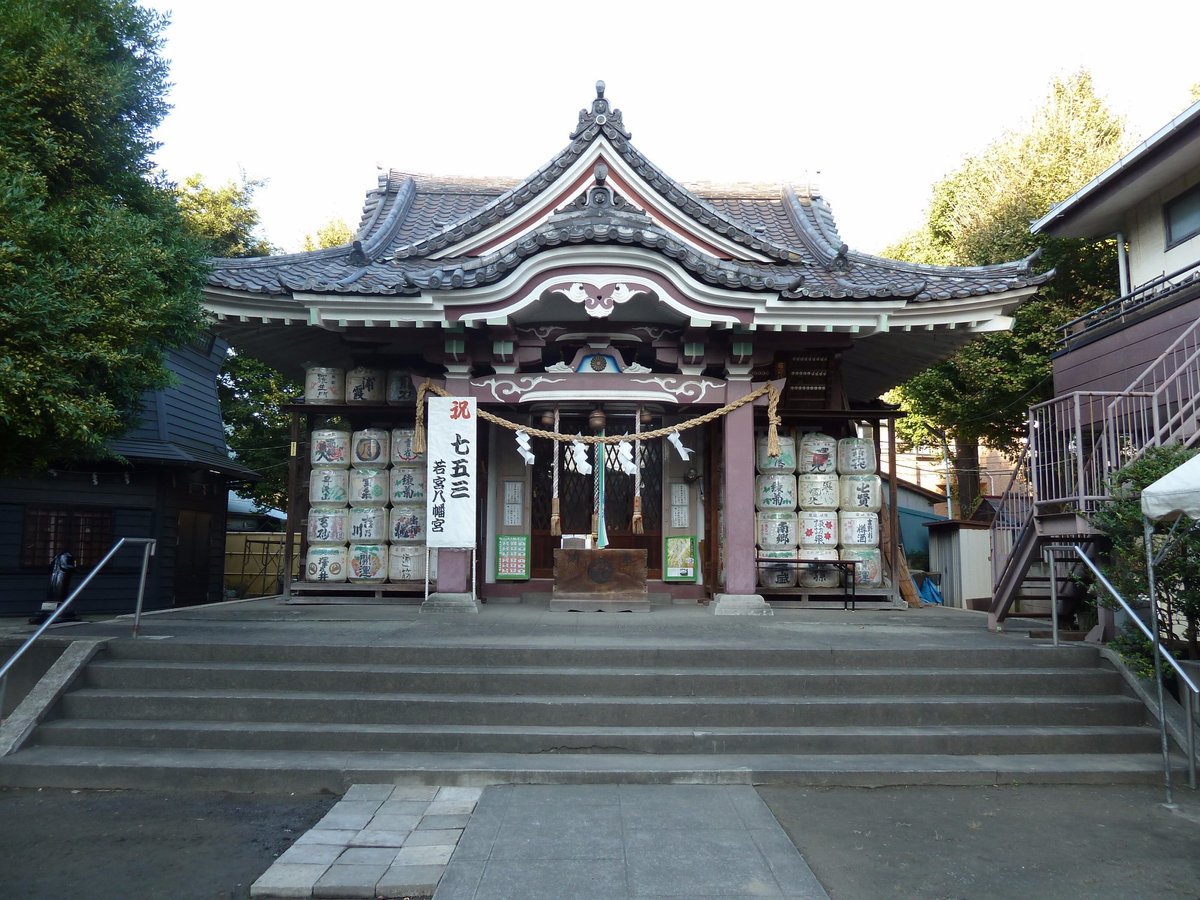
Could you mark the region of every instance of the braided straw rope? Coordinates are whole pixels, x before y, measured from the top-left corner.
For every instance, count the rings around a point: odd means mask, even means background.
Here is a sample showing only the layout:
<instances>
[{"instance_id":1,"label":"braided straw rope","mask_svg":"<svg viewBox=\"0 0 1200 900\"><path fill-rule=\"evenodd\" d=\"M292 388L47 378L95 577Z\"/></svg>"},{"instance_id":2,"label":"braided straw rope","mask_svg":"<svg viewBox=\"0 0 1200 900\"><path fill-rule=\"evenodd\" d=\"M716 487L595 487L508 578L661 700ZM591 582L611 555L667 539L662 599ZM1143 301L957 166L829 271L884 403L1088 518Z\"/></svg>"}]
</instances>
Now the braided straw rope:
<instances>
[{"instance_id":1,"label":"braided straw rope","mask_svg":"<svg viewBox=\"0 0 1200 900\"><path fill-rule=\"evenodd\" d=\"M779 393L772 384L766 383L759 388L717 409L675 425L664 427L640 434L638 440L648 440L665 437L673 433L680 433L715 420L766 394L768 398L768 456L774 458L779 456L778 431L781 420L777 412ZM493 424L514 432L523 431L533 436L560 442L580 442L586 444L618 444L631 438L628 434L600 436L596 435L566 435L511 422L479 408L479 417ZM418 387L416 403L416 420L413 452L420 453L427 451L424 422L425 393L431 392L443 397L454 397L450 392L427 380Z\"/></svg>"}]
</instances>

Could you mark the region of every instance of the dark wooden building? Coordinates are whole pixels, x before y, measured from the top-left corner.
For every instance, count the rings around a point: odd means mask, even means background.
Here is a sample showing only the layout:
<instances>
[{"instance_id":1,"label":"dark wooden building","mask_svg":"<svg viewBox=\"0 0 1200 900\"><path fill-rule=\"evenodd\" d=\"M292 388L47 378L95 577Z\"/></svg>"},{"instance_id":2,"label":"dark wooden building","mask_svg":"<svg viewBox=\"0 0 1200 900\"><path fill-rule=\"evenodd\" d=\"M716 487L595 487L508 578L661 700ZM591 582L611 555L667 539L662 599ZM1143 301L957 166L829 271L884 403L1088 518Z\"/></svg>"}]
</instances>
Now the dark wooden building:
<instances>
[{"instance_id":1,"label":"dark wooden building","mask_svg":"<svg viewBox=\"0 0 1200 900\"><path fill-rule=\"evenodd\" d=\"M139 424L109 446L125 460L77 464L66 459L43 476L0 480L0 576L6 585L0 593L0 615L26 615L37 611L46 595L52 557L69 550L81 564L74 574L76 584L120 537L153 537L158 543L149 571L144 608L151 609L208 602L221 598L228 484L254 477L253 473L230 458L219 408L216 381L228 344L211 335L200 343L170 352L167 362L176 379L171 387L144 395ZM126 612L133 610L142 557L141 546L125 547L72 606L79 613Z\"/></svg>"}]
</instances>

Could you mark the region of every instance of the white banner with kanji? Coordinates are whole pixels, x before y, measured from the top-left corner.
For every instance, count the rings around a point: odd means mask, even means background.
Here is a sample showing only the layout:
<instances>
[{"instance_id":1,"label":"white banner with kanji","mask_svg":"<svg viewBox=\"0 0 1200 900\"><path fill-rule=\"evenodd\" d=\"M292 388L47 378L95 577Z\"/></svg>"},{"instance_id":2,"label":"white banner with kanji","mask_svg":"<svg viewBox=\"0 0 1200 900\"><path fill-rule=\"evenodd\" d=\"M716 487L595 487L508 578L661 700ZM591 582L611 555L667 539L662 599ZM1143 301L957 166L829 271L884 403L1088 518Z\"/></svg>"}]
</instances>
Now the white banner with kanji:
<instances>
[{"instance_id":1,"label":"white banner with kanji","mask_svg":"<svg viewBox=\"0 0 1200 900\"><path fill-rule=\"evenodd\" d=\"M429 399L427 410L427 546L432 547L467 548L476 546L476 499L478 491L476 481L477 427L476 400L437 397Z\"/></svg>"}]
</instances>

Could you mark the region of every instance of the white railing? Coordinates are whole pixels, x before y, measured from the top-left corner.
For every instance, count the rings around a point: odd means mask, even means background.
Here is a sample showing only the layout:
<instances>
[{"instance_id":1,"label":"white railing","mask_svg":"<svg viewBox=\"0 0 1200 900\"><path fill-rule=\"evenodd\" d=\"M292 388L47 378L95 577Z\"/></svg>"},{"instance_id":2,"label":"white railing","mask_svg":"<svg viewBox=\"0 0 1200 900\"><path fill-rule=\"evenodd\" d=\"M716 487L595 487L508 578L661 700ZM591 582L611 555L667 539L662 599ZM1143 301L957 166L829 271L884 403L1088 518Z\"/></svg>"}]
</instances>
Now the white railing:
<instances>
[{"instance_id":1,"label":"white railing","mask_svg":"<svg viewBox=\"0 0 1200 900\"><path fill-rule=\"evenodd\" d=\"M1029 475L1030 448L1026 445L1016 461L1012 475L997 505L991 528L991 555L993 587L998 586L1004 571L1024 529L1032 523L1034 508L1034 491Z\"/></svg>"},{"instance_id":2,"label":"white railing","mask_svg":"<svg viewBox=\"0 0 1200 900\"><path fill-rule=\"evenodd\" d=\"M1111 475L1141 456L1147 448L1178 441L1189 447L1200 442L1200 318L1186 329L1121 392L1073 392L1030 408L1027 459L1029 487L1019 483L1020 465L1003 497L992 530L993 585L998 585L1023 528L1032 526L1034 511L1070 508L1087 515L1109 499L1108 480Z\"/></svg>"}]
</instances>

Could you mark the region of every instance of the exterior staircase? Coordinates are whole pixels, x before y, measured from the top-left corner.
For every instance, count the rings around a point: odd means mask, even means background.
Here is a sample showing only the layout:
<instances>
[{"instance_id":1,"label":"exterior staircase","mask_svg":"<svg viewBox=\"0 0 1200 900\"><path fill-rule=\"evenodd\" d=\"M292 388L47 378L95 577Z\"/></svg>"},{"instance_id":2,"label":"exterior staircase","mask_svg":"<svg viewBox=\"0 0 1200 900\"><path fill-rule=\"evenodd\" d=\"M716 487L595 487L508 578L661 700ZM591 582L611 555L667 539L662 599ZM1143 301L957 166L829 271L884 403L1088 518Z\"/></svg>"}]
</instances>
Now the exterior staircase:
<instances>
[{"instance_id":1,"label":"exterior staircase","mask_svg":"<svg viewBox=\"0 0 1200 900\"><path fill-rule=\"evenodd\" d=\"M1082 546L1091 558L1104 537L1089 524L1087 516L1108 500L1108 482L1112 474L1139 457L1147 448L1177 442L1193 447L1200 439L1200 323L1199 319L1180 333L1173 343L1122 392L1073 392L1030 408L1029 439L998 506L992 529L993 600L989 612L989 627L996 630L1013 609L1031 570L1047 544ZM1055 561L1053 575L1069 597L1074 585L1071 561Z\"/></svg>"},{"instance_id":2,"label":"exterior staircase","mask_svg":"<svg viewBox=\"0 0 1200 900\"><path fill-rule=\"evenodd\" d=\"M118 639L106 643L19 750L0 760L0 784L11 786L341 792L357 781L455 784L598 782L861 784L1154 781L1162 777L1158 737L1142 702L1126 692L1124 681L1094 647L999 646L995 648L813 649L681 647L607 647L561 648L238 644Z\"/></svg>"}]
</instances>

